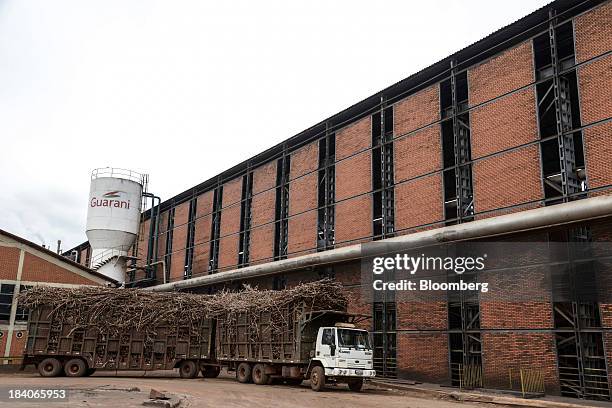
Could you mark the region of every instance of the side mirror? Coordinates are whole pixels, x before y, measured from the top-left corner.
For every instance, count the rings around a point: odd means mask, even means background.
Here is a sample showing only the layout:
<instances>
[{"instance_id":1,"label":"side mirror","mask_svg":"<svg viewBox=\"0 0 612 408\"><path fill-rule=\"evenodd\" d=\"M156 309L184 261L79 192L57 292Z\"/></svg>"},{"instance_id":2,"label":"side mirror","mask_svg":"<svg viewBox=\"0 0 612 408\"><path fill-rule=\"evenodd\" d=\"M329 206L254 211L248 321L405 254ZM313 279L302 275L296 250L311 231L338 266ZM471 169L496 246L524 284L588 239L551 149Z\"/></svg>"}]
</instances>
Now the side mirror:
<instances>
[{"instance_id":1,"label":"side mirror","mask_svg":"<svg viewBox=\"0 0 612 408\"><path fill-rule=\"evenodd\" d=\"M334 345L330 345L330 355L333 356L335 355L336 346Z\"/></svg>"}]
</instances>

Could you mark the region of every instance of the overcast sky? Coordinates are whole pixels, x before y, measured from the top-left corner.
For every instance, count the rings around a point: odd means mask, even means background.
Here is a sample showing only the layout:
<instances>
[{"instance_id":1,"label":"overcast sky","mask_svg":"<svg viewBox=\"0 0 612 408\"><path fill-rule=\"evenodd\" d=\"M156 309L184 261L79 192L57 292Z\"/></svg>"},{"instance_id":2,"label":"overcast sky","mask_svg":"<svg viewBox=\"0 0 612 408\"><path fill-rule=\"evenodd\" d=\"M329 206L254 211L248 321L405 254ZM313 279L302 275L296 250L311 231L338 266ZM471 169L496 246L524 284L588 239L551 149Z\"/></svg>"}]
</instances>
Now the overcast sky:
<instances>
[{"instance_id":1,"label":"overcast sky","mask_svg":"<svg viewBox=\"0 0 612 408\"><path fill-rule=\"evenodd\" d=\"M205 180L501 28L549 2L541 0L408 1L316 0L243 1L61 0L0 0L0 228L55 248L57 239L62 239L64 250L84 241L90 174L93 168L109 166L129 168L150 174L150 190L165 200Z\"/></svg>"}]
</instances>

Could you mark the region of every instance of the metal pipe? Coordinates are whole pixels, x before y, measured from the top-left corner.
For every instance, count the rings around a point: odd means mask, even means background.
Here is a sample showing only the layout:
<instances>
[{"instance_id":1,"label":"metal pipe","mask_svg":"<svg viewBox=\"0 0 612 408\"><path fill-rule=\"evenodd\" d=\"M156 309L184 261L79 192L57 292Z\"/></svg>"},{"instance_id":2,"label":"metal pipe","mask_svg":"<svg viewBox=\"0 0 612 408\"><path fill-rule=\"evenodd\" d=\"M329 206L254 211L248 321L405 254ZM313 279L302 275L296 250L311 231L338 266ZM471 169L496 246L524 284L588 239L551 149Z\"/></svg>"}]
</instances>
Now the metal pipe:
<instances>
[{"instance_id":1,"label":"metal pipe","mask_svg":"<svg viewBox=\"0 0 612 408\"><path fill-rule=\"evenodd\" d=\"M531 230L540 228L560 225L606 217L612 215L612 196L601 196L494 217L415 233L377 241L377 243L399 243L404 244L406 248L449 242L488 237ZM284 272L300 270L305 268L357 259L362 258L362 244L356 244L350 246L297 257L194 278L151 287L145 289L156 291L167 291L253 278Z\"/></svg>"}]
</instances>

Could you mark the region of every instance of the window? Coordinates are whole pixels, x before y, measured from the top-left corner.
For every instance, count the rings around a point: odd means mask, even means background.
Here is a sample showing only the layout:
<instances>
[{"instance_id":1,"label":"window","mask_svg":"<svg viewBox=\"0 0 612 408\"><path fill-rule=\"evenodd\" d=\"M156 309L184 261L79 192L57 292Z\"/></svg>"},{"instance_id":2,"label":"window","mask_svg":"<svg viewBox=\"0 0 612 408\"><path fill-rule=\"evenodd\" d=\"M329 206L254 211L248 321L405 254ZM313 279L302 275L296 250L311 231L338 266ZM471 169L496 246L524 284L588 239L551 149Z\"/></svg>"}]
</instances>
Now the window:
<instances>
[{"instance_id":1,"label":"window","mask_svg":"<svg viewBox=\"0 0 612 408\"><path fill-rule=\"evenodd\" d=\"M335 345L335 337L333 329L324 329L322 339L322 344L325 345Z\"/></svg>"},{"instance_id":2,"label":"window","mask_svg":"<svg viewBox=\"0 0 612 408\"><path fill-rule=\"evenodd\" d=\"M18 305L16 311L16 315L15 320L18 321L27 321L28 319L28 310ZM21 285L19 289L20 293L30 289L31 287L32 286L27 286Z\"/></svg>"},{"instance_id":3,"label":"window","mask_svg":"<svg viewBox=\"0 0 612 408\"><path fill-rule=\"evenodd\" d=\"M0 322L8 322L10 319L11 308L15 286L14 284L2 284L0 287Z\"/></svg>"}]
</instances>

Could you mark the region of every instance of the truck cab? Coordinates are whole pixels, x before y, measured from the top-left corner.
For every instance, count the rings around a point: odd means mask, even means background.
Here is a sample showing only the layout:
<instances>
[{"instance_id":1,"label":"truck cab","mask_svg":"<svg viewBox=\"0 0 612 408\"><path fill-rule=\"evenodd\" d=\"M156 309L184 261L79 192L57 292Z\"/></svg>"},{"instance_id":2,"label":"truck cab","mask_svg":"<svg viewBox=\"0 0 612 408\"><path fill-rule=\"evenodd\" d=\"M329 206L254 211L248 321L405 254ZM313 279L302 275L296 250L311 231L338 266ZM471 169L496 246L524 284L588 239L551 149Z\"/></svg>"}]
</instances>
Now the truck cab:
<instances>
[{"instance_id":1,"label":"truck cab","mask_svg":"<svg viewBox=\"0 0 612 408\"><path fill-rule=\"evenodd\" d=\"M360 390L363 384L363 379L375 377L375 371L373 367L373 352L370 344L368 331L355 328L354 324L348 323L337 323L332 327L320 327L318 331L314 356L311 365L315 365L311 371L311 386L317 392L329 379L338 382L346 382L352 390L356 391Z\"/></svg>"}]
</instances>

